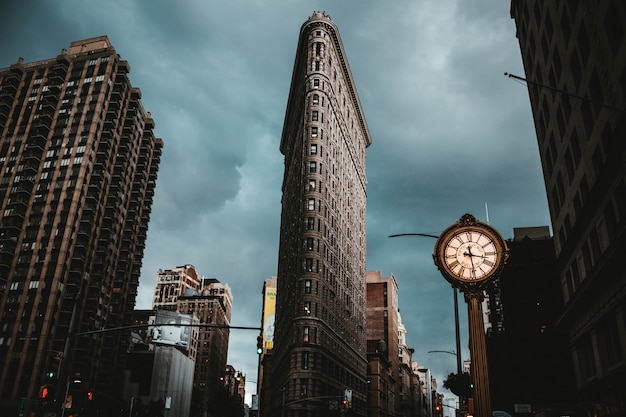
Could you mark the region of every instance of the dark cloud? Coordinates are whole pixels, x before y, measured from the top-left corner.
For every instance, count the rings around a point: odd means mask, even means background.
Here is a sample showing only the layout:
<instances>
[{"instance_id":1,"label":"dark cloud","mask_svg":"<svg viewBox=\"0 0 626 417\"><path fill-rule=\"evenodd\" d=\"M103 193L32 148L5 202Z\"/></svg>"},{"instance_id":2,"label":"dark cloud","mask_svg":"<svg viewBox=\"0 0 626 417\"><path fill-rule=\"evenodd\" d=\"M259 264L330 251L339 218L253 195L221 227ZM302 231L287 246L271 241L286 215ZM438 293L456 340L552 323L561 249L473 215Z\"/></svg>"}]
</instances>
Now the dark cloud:
<instances>
[{"instance_id":1,"label":"dark cloud","mask_svg":"<svg viewBox=\"0 0 626 417\"><path fill-rule=\"evenodd\" d=\"M136 307L150 309L156 270L191 263L203 274L230 284L234 295L233 325L256 327L260 322L262 280L276 274L283 158L278 149L300 27L314 10L325 10L338 26L373 141L367 154L368 200L368 269L395 275L399 285L402 317L417 361L431 369L441 388L444 376L456 369L453 355L429 354L428 350L455 350L452 288L439 274L432 261L434 239L417 237L387 238L394 233L439 233L467 211L486 221L486 203L491 223L507 238L512 237L514 227L549 225L549 215L526 88L503 76L504 71L524 75L508 2L460 1L319 1L315 4L283 0L231 1L227 2L111 0L7 1L0 4L0 67L10 66L21 56L30 61L50 58L74 41L107 34L119 54L131 64L130 80L143 91L142 104L155 118L157 135L165 140ZM229 362L255 380L257 365L254 331L232 331ZM468 360L466 307L461 299L462 355Z\"/></svg>"}]
</instances>

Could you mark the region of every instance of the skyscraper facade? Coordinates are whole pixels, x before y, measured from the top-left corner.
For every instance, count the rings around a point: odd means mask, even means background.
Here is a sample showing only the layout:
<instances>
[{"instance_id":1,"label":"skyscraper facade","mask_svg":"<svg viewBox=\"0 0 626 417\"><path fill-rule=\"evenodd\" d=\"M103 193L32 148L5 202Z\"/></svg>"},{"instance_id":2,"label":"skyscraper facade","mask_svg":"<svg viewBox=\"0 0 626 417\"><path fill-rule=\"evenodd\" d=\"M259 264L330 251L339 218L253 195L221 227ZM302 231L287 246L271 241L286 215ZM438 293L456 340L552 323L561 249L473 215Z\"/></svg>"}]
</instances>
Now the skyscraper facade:
<instances>
[{"instance_id":1,"label":"skyscraper facade","mask_svg":"<svg viewBox=\"0 0 626 417\"><path fill-rule=\"evenodd\" d=\"M27 407L36 402L41 386L48 386L44 393L66 392L65 377L79 375L85 388L114 397L123 373L128 334L104 333L81 337L72 334L104 328L131 325L152 201L163 142L153 135L154 121L141 104L141 90L132 86L128 76L131 66L118 55L106 36L72 42L70 48L53 58L31 63L18 62L0 70L0 396L7 403L22 397ZM96 393L94 401L105 397Z\"/></svg>"},{"instance_id":2,"label":"skyscraper facade","mask_svg":"<svg viewBox=\"0 0 626 417\"><path fill-rule=\"evenodd\" d=\"M365 325L366 287L366 193L365 154L371 140L354 81L337 27L325 13L315 12L301 27L280 147L284 157L284 171L278 271L276 324L272 365L273 413L289 416L316 416L328 412L328 400L342 398L346 389L353 391L353 412L357 415L366 415L366 348Z\"/></svg>"},{"instance_id":3,"label":"skyscraper facade","mask_svg":"<svg viewBox=\"0 0 626 417\"><path fill-rule=\"evenodd\" d=\"M626 5L619 0L551 2L536 0L512 0L511 15L515 21L529 92L550 210L561 290L565 305L557 321L558 326L567 331L576 375L577 394L580 401L591 405L598 415L624 415L626 411L626 270L622 265L626 244L626 140Z\"/></svg>"}]
</instances>

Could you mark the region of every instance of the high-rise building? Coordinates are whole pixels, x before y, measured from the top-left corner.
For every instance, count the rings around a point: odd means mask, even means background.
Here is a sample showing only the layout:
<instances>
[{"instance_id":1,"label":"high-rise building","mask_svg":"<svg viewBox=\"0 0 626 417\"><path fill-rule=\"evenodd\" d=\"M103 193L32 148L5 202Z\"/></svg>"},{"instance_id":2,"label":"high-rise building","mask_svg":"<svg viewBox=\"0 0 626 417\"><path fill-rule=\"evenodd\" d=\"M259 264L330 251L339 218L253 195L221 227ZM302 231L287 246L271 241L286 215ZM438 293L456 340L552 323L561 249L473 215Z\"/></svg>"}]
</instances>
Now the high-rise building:
<instances>
[{"instance_id":1,"label":"high-rise building","mask_svg":"<svg viewBox=\"0 0 626 417\"><path fill-rule=\"evenodd\" d=\"M21 57L17 63L0 70L0 394L2 405L22 397L25 411L33 409L35 403L50 402L50 397L64 398L67 376L80 376L83 388L93 390L92 401L115 407L125 362L129 334L109 332L82 337L75 334L99 329L131 325L152 201L163 142L153 135L154 121L142 106L140 89L132 86L128 76L131 66L117 54L106 36L72 42L70 48L47 60L25 63Z\"/></svg>"},{"instance_id":2,"label":"high-rise building","mask_svg":"<svg viewBox=\"0 0 626 417\"><path fill-rule=\"evenodd\" d=\"M315 12L301 27L280 147L284 160L284 172L278 270L276 325L272 365L272 414L289 416L315 416L328 411L329 404L316 398L342 398L346 389L353 391L353 412L357 415L366 415L366 341L365 337L366 273L366 193L365 154L371 140L354 81L337 26L325 13Z\"/></svg>"},{"instance_id":3,"label":"high-rise building","mask_svg":"<svg viewBox=\"0 0 626 417\"><path fill-rule=\"evenodd\" d=\"M194 266L189 264L178 266L174 268L164 270L160 269L157 273L153 301L153 310L163 310L178 311L178 307L177 302L179 297L186 295L197 294L201 288L202 282L202 276L198 274Z\"/></svg>"},{"instance_id":4,"label":"high-rise building","mask_svg":"<svg viewBox=\"0 0 626 417\"><path fill-rule=\"evenodd\" d=\"M366 327L368 368L368 417L378 417L397 414L400 409L400 374L399 326L398 286L394 276L383 277L380 271L368 271L366 276L367 282L367 323Z\"/></svg>"},{"instance_id":5,"label":"high-rise building","mask_svg":"<svg viewBox=\"0 0 626 417\"><path fill-rule=\"evenodd\" d=\"M398 397L399 409L398 416L414 416L419 415L421 409L423 408L420 382L420 376L413 372L412 366L414 349L409 347L406 340L407 332L406 328L403 324L399 309L398 311L399 363L398 380L400 388Z\"/></svg>"},{"instance_id":6,"label":"high-rise building","mask_svg":"<svg viewBox=\"0 0 626 417\"><path fill-rule=\"evenodd\" d=\"M592 2L580 1L559 2L535 0L512 0L511 15L515 21L535 125L552 223L561 291L564 298L564 306L558 319L558 326L567 331L576 375L577 395L580 401L593 406L593 412L602 415L625 415L626 406L626 270L622 265L626 244L626 140L626 3L616 0Z\"/></svg>"},{"instance_id":7,"label":"high-rise building","mask_svg":"<svg viewBox=\"0 0 626 417\"><path fill-rule=\"evenodd\" d=\"M218 326L230 326L232 312L233 296L229 285L225 284L214 278L205 278L198 273L193 265L187 264L170 269L158 270L153 301L153 309L174 311L190 316L200 324L210 324ZM216 397L221 395L220 386L220 380L227 366L227 359L230 331L227 327L200 326L197 332L198 345L196 350L193 383L195 388L192 403L194 410L198 410L202 413L217 411L211 407L216 404Z\"/></svg>"},{"instance_id":8,"label":"high-rise building","mask_svg":"<svg viewBox=\"0 0 626 417\"><path fill-rule=\"evenodd\" d=\"M508 242L509 258L506 267L494 286L486 289L490 316L494 324L487 333L486 342L490 376L492 408L515 415L515 404L529 404L535 411L539 411L538 407L549 407L553 409L576 402L572 363L567 347L567 340L564 332L556 327L556 321L562 309L563 304L559 282L553 240L550 235L548 226L514 228L514 238ZM519 365L520 358L525 358L523 367Z\"/></svg>"}]
</instances>

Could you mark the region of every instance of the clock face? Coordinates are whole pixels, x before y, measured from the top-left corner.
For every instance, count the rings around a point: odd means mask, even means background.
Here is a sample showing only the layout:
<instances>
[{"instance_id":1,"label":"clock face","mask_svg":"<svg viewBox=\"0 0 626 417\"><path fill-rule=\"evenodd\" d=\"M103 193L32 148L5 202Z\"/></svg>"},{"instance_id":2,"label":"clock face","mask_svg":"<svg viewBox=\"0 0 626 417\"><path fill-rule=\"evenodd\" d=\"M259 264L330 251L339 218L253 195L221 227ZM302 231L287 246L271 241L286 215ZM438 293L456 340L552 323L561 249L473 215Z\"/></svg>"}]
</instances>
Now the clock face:
<instances>
[{"instance_id":1,"label":"clock face","mask_svg":"<svg viewBox=\"0 0 626 417\"><path fill-rule=\"evenodd\" d=\"M476 229L461 229L447 238L443 247L443 266L457 279L465 281L481 281L490 277L495 271L498 265L499 257L498 245L493 238L483 231Z\"/></svg>"},{"instance_id":2,"label":"clock face","mask_svg":"<svg viewBox=\"0 0 626 417\"><path fill-rule=\"evenodd\" d=\"M454 287L463 290L477 290L499 275L508 259L508 246L497 230L488 224L479 221L469 214L464 214L459 221L449 227L438 237L433 256L436 265L442 274Z\"/></svg>"}]
</instances>

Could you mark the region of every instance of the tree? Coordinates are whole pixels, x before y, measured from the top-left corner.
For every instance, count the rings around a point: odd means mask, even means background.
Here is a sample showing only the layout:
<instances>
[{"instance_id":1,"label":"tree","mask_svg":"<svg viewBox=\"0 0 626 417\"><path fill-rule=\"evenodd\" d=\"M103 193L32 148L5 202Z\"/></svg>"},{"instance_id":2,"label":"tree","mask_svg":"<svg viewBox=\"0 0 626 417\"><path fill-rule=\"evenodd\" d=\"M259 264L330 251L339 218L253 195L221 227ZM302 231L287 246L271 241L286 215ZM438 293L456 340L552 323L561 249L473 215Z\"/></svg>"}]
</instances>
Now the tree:
<instances>
[{"instance_id":1,"label":"tree","mask_svg":"<svg viewBox=\"0 0 626 417\"><path fill-rule=\"evenodd\" d=\"M473 388L471 384L470 374L464 373L460 374L450 373L443 383L444 388L449 389L453 393L458 396L463 397L471 397L473 394Z\"/></svg>"}]
</instances>

